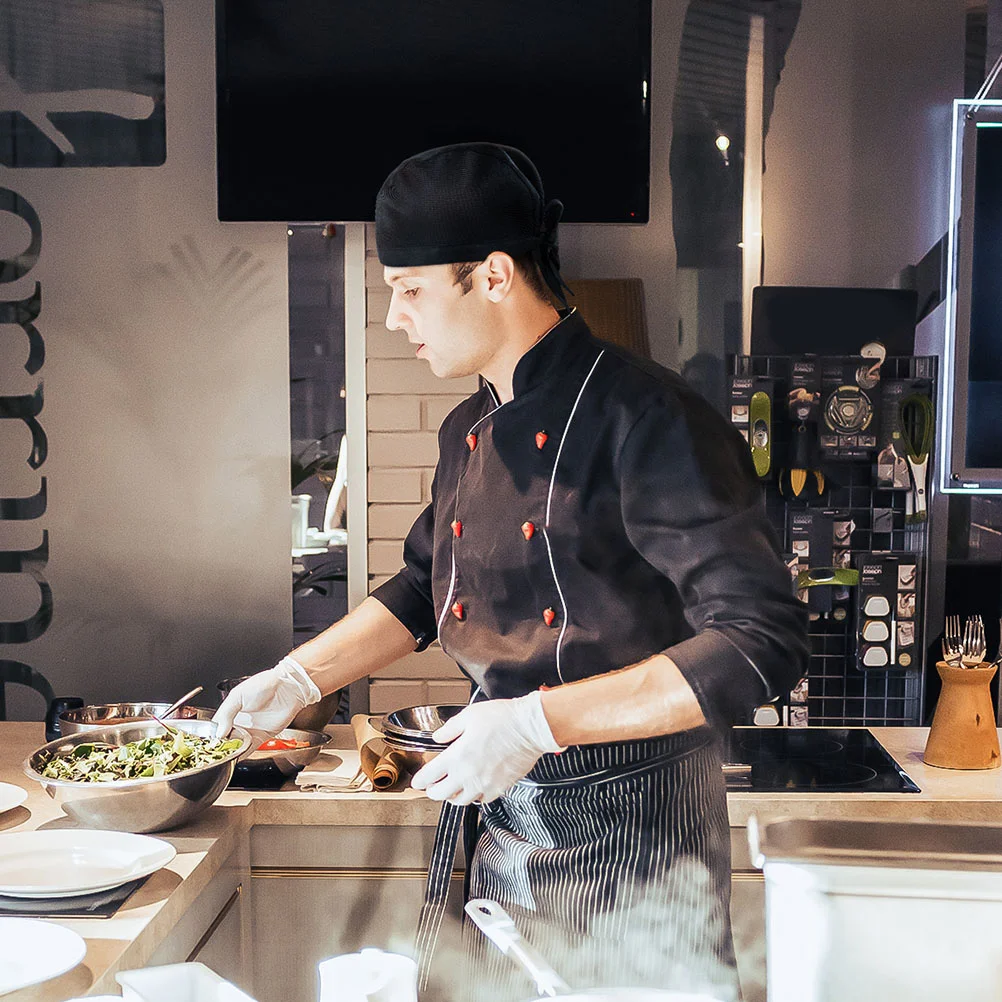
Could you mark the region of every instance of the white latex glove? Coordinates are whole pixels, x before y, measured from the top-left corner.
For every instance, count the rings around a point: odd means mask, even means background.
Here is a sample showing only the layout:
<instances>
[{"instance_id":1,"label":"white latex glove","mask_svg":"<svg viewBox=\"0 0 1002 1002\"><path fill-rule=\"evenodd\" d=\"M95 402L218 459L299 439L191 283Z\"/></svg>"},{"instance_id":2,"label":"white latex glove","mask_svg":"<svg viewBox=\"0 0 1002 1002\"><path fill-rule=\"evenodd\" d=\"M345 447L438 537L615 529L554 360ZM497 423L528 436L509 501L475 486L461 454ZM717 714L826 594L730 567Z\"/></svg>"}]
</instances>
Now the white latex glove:
<instances>
[{"instance_id":1,"label":"white latex glove","mask_svg":"<svg viewBox=\"0 0 1002 1002\"><path fill-rule=\"evenodd\" d=\"M554 739L542 708L540 691L535 691L523 697L484 701L468 706L434 733L435 741L452 744L425 765L413 778L412 787L426 791L429 798L464 805L477 801L488 803L498 797L529 772L544 753L564 751Z\"/></svg>"},{"instance_id":2,"label":"white latex glove","mask_svg":"<svg viewBox=\"0 0 1002 1002\"><path fill-rule=\"evenodd\" d=\"M295 715L306 706L320 701L321 693L304 668L292 656L287 656L274 667L251 676L232 689L213 716L219 737L226 736L234 724L249 731L255 739L265 740L287 727Z\"/></svg>"}]
</instances>

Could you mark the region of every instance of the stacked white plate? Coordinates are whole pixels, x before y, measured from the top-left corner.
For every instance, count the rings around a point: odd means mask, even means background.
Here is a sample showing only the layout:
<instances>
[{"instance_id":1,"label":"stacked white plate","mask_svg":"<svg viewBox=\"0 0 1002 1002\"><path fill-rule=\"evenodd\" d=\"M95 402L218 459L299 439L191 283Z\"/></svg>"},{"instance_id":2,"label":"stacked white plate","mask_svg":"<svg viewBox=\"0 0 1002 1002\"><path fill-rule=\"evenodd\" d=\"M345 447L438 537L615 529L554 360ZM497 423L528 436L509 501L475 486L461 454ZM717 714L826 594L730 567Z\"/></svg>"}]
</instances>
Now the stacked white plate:
<instances>
[{"instance_id":1,"label":"stacked white plate","mask_svg":"<svg viewBox=\"0 0 1002 1002\"><path fill-rule=\"evenodd\" d=\"M174 847L165 841L144 835L102 830L74 829L56 829L0 834L0 895L34 899L74 897L98 893L151 874L171 862L177 853Z\"/></svg>"},{"instance_id":2,"label":"stacked white plate","mask_svg":"<svg viewBox=\"0 0 1002 1002\"><path fill-rule=\"evenodd\" d=\"M70 970L82 961L86 953L85 941L78 934L57 924L36 919L0 917L0 995L56 977Z\"/></svg>"},{"instance_id":3,"label":"stacked white plate","mask_svg":"<svg viewBox=\"0 0 1002 1002\"><path fill-rule=\"evenodd\" d=\"M0 782L0 814L13 809L23 803L27 798L27 791L16 785Z\"/></svg>"}]
</instances>

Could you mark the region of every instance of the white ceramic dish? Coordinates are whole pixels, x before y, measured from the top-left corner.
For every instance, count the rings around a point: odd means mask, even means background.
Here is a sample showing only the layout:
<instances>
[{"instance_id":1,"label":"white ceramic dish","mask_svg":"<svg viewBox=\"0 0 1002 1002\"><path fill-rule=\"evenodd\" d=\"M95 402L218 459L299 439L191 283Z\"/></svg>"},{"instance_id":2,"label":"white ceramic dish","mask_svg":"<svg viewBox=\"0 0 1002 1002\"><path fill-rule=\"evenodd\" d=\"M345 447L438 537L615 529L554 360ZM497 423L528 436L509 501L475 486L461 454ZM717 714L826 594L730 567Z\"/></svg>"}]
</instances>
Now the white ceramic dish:
<instances>
[{"instance_id":1,"label":"white ceramic dish","mask_svg":"<svg viewBox=\"0 0 1002 1002\"><path fill-rule=\"evenodd\" d=\"M27 799L27 791L21 787L11 784L0 782L0 814L19 806Z\"/></svg>"},{"instance_id":2,"label":"white ceramic dish","mask_svg":"<svg viewBox=\"0 0 1002 1002\"><path fill-rule=\"evenodd\" d=\"M201 963L189 962L121 972L114 976L123 989L123 1002L255 1002L254 999Z\"/></svg>"},{"instance_id":3,"label":"white ceramic dish","mask_svg":"<svg viewBox=\"0 0 1002 1002\"><path fill-rule=\"evenodd\" d=\"M78 934L57 924L35 919L0 917L0 995L49 980L70 970L82 961L86 953L85 941Z\"/></svg>"},{"instance_id":4,"label":"white ceramic dish","mask_svg":"<svg viewBox=\"0 0 1002 1002\"><path fill-rule=\"evenodd\" d=\"M79 829L57 829L38 831L0 834L0 895L34 899L79 896L107 890L152 873L171 862L177 853L174 847L165 841L144 835L110 831Z\"/></svg>"}]
</instances>

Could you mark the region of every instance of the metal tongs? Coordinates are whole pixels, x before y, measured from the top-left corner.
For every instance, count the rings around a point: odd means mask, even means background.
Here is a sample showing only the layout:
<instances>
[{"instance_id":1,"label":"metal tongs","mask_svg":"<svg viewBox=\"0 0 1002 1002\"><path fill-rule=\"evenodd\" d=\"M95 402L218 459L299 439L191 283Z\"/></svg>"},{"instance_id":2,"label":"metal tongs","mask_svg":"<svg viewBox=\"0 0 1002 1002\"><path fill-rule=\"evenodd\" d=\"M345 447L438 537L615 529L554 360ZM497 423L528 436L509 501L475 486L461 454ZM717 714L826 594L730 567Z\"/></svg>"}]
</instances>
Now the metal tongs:
<instances>
[{"instance_id":1,"label":"metal tongs","mask_svg":"<svg viewBox=\"0 0 1002 1002\"><path fill-rule=\"evenodd\" d=\"M158 716L150 711L151 716L170 734L175 736L179 733L178 729L167 724L164 719L168 717L185 703L203 690L203 686L199 685L183 696L168 707L164 712L162 717Z\"/></svg>"},{"instance_id":2,"label":"metal tongs","mask_svg":"<svg viewBox=\"0 0 1002 1002\"><path fill-rule=\"evenodd\" d=\"M489 899L471 899L465 906L465 910L481 931L507 956L519 963L532 979L541 995L552 997L569 992L569 987L542 956L522 937L511 918L499 904Z\"/></svg>"}]
</instances>

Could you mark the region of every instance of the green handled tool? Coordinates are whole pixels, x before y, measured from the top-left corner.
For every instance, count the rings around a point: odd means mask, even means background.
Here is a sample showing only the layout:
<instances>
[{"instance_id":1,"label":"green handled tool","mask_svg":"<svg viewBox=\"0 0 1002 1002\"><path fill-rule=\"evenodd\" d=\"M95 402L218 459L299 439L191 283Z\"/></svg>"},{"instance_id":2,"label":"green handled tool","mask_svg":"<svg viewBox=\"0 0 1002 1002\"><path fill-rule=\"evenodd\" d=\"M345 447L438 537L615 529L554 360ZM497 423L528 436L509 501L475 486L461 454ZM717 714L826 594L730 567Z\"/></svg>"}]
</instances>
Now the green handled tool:
<instances>
[{"instance_id":1,"label":"green handled tool","mask_svg":"<svg viewBox=\"0 0 1002 1002\"><path fill-rule=\"evenodd\" d=\"M926 493L928 458L931 450L934 425L934 413L931 399L922 393L914 393L900 400L898 420L902 444L909 467L913 486L911 511L906 513L906 522L912 524L927 520L927 500Z\"/></svg>"},{"instance_id":2,"label":"green handled tool","mask_svg":"<svg viewBox=\"0 0 1002 1002\"><path fill-rule=\"evenodd\" d=\"M767 477L771 466L771 401L769 395L763 391L757 391L752 395L749 408L750 428L750 445L753 462L757 475L761 478Z\"/></svg>"}]
</instances>

